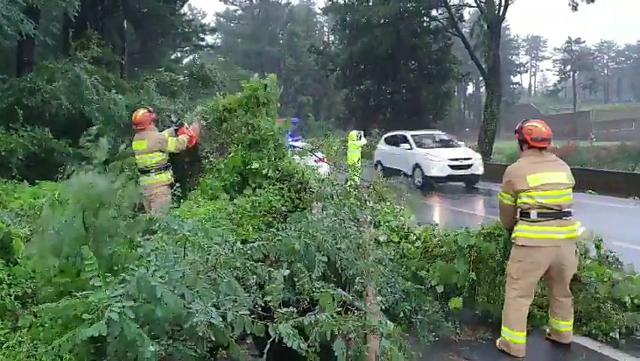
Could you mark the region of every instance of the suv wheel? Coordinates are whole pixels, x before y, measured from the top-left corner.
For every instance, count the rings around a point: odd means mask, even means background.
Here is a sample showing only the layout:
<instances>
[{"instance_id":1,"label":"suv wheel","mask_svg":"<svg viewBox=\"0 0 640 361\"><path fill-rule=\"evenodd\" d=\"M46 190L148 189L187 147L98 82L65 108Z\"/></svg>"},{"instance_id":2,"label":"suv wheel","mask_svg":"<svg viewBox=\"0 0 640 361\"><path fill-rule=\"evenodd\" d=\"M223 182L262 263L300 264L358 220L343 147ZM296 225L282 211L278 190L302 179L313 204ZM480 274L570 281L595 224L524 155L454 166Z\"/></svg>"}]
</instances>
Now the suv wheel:
<instances>
[{"instance_id":1,"label":"suv wheel","mask_svg":"<svg viewBox=\"0 0 640 361\"><path fill-rule=\"evenodd\" d=\"M374 167L376 172L377 172L380 177L386 177L388 172L387 173L387 169L384 166L380 161L377 161Z\"/></svg>"},{"instance_id":2,"label":"suv wheel","mask_svg":"<svg viewBox=\"0 0 640 361\"><path fill-rule=\"evenodd\" d=\"M420 190L426 189L425 188L425 186L427 182L427 180L421 167L419 166L415 166L412 173L412 182L415 187Z\"/></svg>"},{"instance_id":3,"label":"suv wheel","mask_svg":"<svg viewBox=\"0 0 640 361\"><path fill-rule=\"evenodd\" d=\"M480 180L480 176L477 176L473 175L475 176L469 176L464 182L466 188L469 189L474 189L479 182Z\"/></svg>"}]
</instances>

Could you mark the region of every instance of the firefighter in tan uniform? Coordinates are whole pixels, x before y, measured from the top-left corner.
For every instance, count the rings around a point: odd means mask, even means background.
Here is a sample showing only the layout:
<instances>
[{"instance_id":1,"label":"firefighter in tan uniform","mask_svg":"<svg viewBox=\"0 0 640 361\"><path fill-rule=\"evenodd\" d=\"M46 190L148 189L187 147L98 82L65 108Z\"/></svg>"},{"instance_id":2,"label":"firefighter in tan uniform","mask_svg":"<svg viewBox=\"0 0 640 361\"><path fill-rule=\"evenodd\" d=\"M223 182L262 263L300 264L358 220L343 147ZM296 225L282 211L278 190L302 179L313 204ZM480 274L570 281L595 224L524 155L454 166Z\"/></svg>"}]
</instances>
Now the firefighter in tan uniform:
<instances>
[{"instance_id":1,"label":"firefighter in tan uniform","mask_svg":"<svg viewBox=\"0 0 640 361\"><path fill-rule=\"evenodd\" d=\"M133 139L132 146L140 176L140 183L143 188L145 211L154 214L162 213L171 207L171 188L174 182L173 175L169 161L169 153L178 153L197 144L198 138L197 129L193 130L185 126L180 129L177 135L173 127L161 133L157 128L156 124L158 119L157 115L153 109L147 107L136 110L132 117L132 124L136 133Z\"/></svg>"},{"instance_id":2,"label":"firefighter in tan uniform","mask_svg":"<svg viewBox=\"0 0 640 361\"><path fill-rule=\"evenodd\" d=\"M578 254L576 242L585 230L581 223L573 219L572 213L574 178L566 163L547 150L551 143L553 135L551 128L542 120L525 120L518 125L515 132L521 151L520 159L506 170L500 195L500 218L503 225L511 234L513 244L507 270L504 307L502 318L501 336L497 341L497 348L515 357L525 357L527 337L527 316L539 280L543 277L548 286L550 303L547 339L563 344L571 344L573 336L573 299L570 287L570 282L578 268Z\"/></svg>"}]
</instances>

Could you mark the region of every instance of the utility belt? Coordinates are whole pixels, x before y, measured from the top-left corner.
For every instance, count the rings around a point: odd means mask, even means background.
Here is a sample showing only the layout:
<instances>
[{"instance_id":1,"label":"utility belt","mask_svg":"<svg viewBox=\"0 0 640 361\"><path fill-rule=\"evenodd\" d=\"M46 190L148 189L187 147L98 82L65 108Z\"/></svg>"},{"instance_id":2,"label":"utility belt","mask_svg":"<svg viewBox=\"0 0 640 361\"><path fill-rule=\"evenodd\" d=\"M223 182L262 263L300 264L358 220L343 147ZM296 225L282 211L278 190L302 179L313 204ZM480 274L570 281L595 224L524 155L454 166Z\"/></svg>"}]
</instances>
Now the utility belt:
<instances>
[{"instance_id":1,"label":"utility belt","mask_svg":"<svg viewBox=\"0 0 640 361\"><path fill-rule=\"evenodd\" d=\"M156 174L172 170L171 163L167 163L161 166L149 169L139 169L139 171L140 175L145 176L155 175Z\"/></svg>"},{"instance_id":2,"label":"utility belt","mask_svg":"<svg viewBox=\"0 0 640 361\"><path fill-rule=\"evenodd\" d=\"M540 221L563 220L567 220L572 219L574 213L570 209L558 211L536 210L522 211L518 208L517 217L519 220L530 221Z\"/></svg>"}]
</instances>

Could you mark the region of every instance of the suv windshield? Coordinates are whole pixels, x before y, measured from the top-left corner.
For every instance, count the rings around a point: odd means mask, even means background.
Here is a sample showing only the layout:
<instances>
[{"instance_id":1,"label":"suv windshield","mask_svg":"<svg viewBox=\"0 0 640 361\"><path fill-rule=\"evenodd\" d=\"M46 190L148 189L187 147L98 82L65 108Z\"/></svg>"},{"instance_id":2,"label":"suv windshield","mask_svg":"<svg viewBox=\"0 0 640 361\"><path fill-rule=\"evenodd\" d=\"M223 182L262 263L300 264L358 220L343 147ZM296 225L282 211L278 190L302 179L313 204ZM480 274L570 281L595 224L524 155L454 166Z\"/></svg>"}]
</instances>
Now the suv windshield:
<instances>
[{"instance_id":1,"label":"suv windshield","mask_svg":"<svg viewBox=\"0 0 640 361\"><path fill-rule=\"evenodd\" d=\"M447 134L413 134L412 137L416 146L421 149L451 148L457 148L462 147L457 140L451 136Z\"/></svg>"}]
</instances>

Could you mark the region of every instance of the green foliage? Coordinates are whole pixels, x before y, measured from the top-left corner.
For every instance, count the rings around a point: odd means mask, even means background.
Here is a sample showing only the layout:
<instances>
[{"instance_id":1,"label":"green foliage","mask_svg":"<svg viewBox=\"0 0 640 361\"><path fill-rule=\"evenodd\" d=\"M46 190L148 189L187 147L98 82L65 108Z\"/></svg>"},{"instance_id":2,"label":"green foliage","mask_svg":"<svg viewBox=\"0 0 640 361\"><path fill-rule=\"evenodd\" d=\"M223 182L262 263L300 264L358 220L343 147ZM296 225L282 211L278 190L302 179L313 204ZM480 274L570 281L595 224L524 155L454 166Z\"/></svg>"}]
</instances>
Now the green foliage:
<instances>
[{"instance_id":1,"label":"green foliage","mask_svg":"<svg viewBox=\"0 0 640 361\"><path fill-rule=\"evenodd\" d=\"M0 127L0 137L4 140L0 145L0 156L4 161L0 169L0 178L9 178L22 179L31 182L38 180L53 180L63 166L71 162L74 157L74 151L66 141L59 140L53 137L48 129L35 127L20 127L16 129L4 130Z\"/></svg>"},{"instance_id":2,"label":"green foliage","mask_svg":"<svg viewBox=\"0 0 640 361\"><path fill-rule=\"evenodd\" d=\"M235 7L226 10L217 15L216 26L220 40L220 45L216 52L222 58L250 72L263 76L267 74L276 74L281 81L282 91L280 99L282 104L281 115L304 117L310 114L319 119L330 119L337 115L336 109L339 98L334 90L332 78L326 76L316 61L316 50L321 47L327 34L322 19L313 2L305 1L295 3L278 0L267 0L258 2L242 0L232 0L228 2Z\"/></svg>"},{"instance_id":3,"label":"green foliage","mask_svg":"<svg viewBox=\"0 0 640 361\"><path fill-rule=\"evenodd\" d=\"M0 0L0 45L11 39L29 37L33 37L41 35L37 24L25 14L24 10L26 6L34 6L41 8L49 9L48 6L61 8L73 15L77 7L79 0L51 0L47 1L37 0Z\"/></svg>"},{"instance_id":4,"label":"green foliage","mask_svg":"<svg viewBox=\"0 0 640 361\"><path fill-rule=\"evenodd\" d=\"M30 239L33 231L34 216L40 213L47 198L55 196L59 186L55 183L42 182L34 186L12 182L6 183L0 183L0 259L8 264L12 265L16 264L23 252L27 241Z\"/></svg>"},{"instance_id":5,"label":"green foliage","mask_svg":"<svg viewBox=\"0 0 640 361\"><path fill-rule=\"evenodd\" d=\"M386 184L378 182L356 193L331 178L322 179L292 161L281 139L284 131L274 124L279 93L275 78L247 82L240 93L217 99L196 113L216 132L205 133L203 150L208 166L196 189L169 216L157 218L136 213L140 194L130 175L119 166L100 166L91 171L75 171L66 181L29 186L16 183L0 183L0 211L3 235L20 236L27 250L0 264L0 359L23 360L171 360L248 359L252 347L263 353L266 359L361 360L366 356L366 334L380 334L383 359L402 360L412 357L405 335L412 332L427 341L452 331L451 316L463 308L473 308L495 319L500 315L506 261L511 243L497 226L475 231L443 232L432 228L416 229L407 213L397 204ZM614 256L602 250L601 243L594 257L583 251L583 264L576 282L577 321L583 332L603 340L622 339L637 330L638 276L625 273ZM380 320L371 317L364 294L374 288L382 315ZM536 303L531 315L539 317L545 305ZM597 305L583 305L593 299L603 300Z\"/></svg>"},{"instance_id":6,"label":"green foliage","mask_svg":"<svg viewBox=\"0 0 640 361\"><path fill-rule=\"evenodd\" d=\"M50 130L53 136L58 139L66 139L76 144L85 130L94 125L100 125L108 128L117 134L123 134L124 129L128 129L128 109L121 94L127 85L102 69L91 64L90 60L102 54L99 49L94 47L87 52L61 61L41 63L28 77L13 79L2 85L3 98L0 102L0 111L3 127L28 125L44 127Z\"/></svg>"},{"instance_id":7,"label":"green foliage","mask_svg":"<svg viewBox=\"0 0 640 361\"><path fill-rule=\"evenodd\" d=\"M37 180L54 179L59 176L63 167L98 159L103 163L119 159L124 154L120 145L129 143L131 135L130 120L131 111L141 106L152 106L160 113L161 125L167 126L176 121L194 121L192 114L201 99L212 98L222 90L224 80L214 66L204 64L196 60L188 62L173 71L164 70L147 74L140 82L125 82L94 63L106 54L98 42L90 41L83 45L83 50L70 58L39 64L32 73L19 79L12 79L0 86L4 96L0 101L0 134L6 140L0 148L0 154L6 161L0 167L0 177L14 177L32 182Z\"/></svg>"},{"instance_id":8,"label":"green foliage","mask_svg":"<svg viewBox=\"0 0 640 361\"><path fill-rule=\"evenodd\" d=\"M349 114L344 116L347 123L361 129L375 129L422 128L431 126L445 116L453 93L451 85L454 75L454 59L451 52L452 42L447 29L434 16L436 7L430 2L408 0L378 3L351 0L347 1L328 1L325 11L332 19L332 33L335 39L324 47L324 56L328 58L326 68L337 75L339 87L345 91L345 103Z\"/></svg>"}]
</instances>

